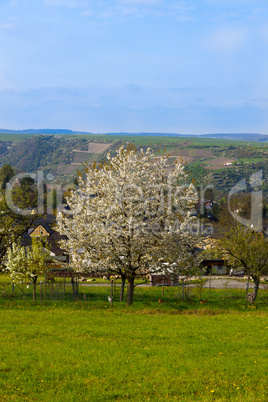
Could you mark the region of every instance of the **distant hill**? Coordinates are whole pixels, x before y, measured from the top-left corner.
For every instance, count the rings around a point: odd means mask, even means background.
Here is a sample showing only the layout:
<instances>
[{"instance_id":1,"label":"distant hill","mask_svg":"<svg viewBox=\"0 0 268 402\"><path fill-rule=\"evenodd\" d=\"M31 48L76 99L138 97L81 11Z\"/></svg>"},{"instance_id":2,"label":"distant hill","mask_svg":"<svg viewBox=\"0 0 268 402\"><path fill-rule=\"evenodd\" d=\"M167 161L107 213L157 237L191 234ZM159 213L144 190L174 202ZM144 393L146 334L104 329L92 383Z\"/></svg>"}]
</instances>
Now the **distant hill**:
<instances>
[{"instance_id":1,"label":"distant hill","mask_svg":"<svg viewBox=\"0 0 268 402\"><path fill-rule=\"evenodd\" d=\"M178 134L148 133L135 134L119 133L113 133L102 135L70 135L70 129L65 135L63 130L55 135L47 134L34 134L30 134L28 129L24 136L17 133L10 133L0 134L0 166L9 163L19 172L36 172L41 169L46 176L49 172L53 178L54 182L64 184L71 183L78 169L83 169L81 165L84 162L93 163L94 161L99 162L103 160L108 150L112 155L121 144L130 143L138 147L150 147L157 159L166 148L168 153L168 162L167 171L171 170L176 162L182 162L187 163L186 167L190 180L194 179L196 184L205 186L212 183L220 192L227 192L242 179L247 178L255 171L263 171L263 182L262 187L264 194L268 194L268 143L257 141L268 141L268 136L247 133L235 134L212 134L197 136L183 136ZM254 139L255 143L251 142L249 147L248 143ZM23 139L18 141L18 137Z\"/></svg>"},{"instance_id":2,"label":"distant hill","mask_svg":"<svg viewBox=\"0 0 268 402\"><path fill-rule=\"evenodd\" d=\"M16 130L12 130L0 129L0 133L7 134L41 134L39 135L45 134L54 135L61 134L59 135L72 134L70 135L77 134L92 134L88 132L75 132L71 130L65 129L36 129Z\"/></svg>"},{"instance_id":3,"label":"distant hill","mask_svg":"<svg viewBox=\"0 0 268 402\"><path fill-rule=\"evenodd\" d=\"M200 137L205 138L221 139L245 141L267 141L268 139L268 133L267 135L255 133L217 133L213 134L208 134L200 135Z\"/></svg>"},{"instance_id":4,"label":"distant hill","mask_svg":"<svg viewBox=\"0 0 268 402\"><path fill-rule=\"evenodd\" d=\"M5 148L3 147L0 164L10 163L13 166L18 170L31 172L40 169L44 169L50 171L56 171L59 164L69 164L72 162L74 155L73 149L87 150L89 142L84 139L67 138L50 135L38 135L27 139L20 143L14 143L10 146Z\"/></svg>"},{"instance_id":5,"label":"distant hill","mask_svg":"<svg viewBox=\"0 0 268 402\"><path fill-rule=\"evenodd\" d=\"M0 141L0 166L7 164L11 164L17 171L34 172L42 170L47 174L48 172L54 175L71 175L76 174L77 169L81 168L81 163L86 162L101 161L108 149L112 150L118 146L118 142L112 143L108 143L107 138L101 137L102 142L94 140L69 135L55 135L33 135L20 142L15 141ZM9 138L12 140L12 134Z\"/></svg>"},{"instance_id":6,"label":"distant hill","mask_svg":"<svg viewBox=\"0 0 268 402\"><path fill-rule=\"evenodd\" d=\"M268 134L250 133L223 133L201 134L197 135L197 134L168 133L154 132L119 132L97 133L88 132L76 131L65 129L36 129L16 130L12 130L0 129L0 133L5 134L13 134L48 135L66 135L91 134L89 135L96 134L100 135L127 136L133 135L142 136L152 136L175 137L196 137L203 138L224 139L231 140L254 141L268 141Z\"/></svg>"},{"instance_id":7,"label":"distant hill","mask_svg":"<svg viewBox=\"0 0 268 402\"><path fill-rule=\"evenodd\" d=\"M153 136L176 137L196 137L203 138L224 139L228 140L247 141L268 141L268 133L267 135L255 133L228 133L202 134L198 135L196 134L189 134L167 133L160 133L148 132L132 133L120 132L118 133L106 133L106 135L118 135L127 136L131 135L148 136Z\"/></svg>"}]
</instances>

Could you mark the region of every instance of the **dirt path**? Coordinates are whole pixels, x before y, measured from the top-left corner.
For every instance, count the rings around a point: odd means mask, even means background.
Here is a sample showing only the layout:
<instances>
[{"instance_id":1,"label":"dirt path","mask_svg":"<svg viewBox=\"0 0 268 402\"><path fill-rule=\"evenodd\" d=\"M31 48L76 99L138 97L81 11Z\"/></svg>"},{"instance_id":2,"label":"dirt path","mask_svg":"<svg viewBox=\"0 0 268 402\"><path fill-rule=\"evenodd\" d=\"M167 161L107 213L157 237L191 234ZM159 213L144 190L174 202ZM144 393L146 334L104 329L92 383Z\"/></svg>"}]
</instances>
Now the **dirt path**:
<instances>
[{"instance_id":1,"label":"dirt path","mask_svg":"<svg viewBox=\"0 0 268 402\"><path fill-rule=\"evenodd\" d=\"M242 281L237 279L226 277L216 279L212 277L211 280L211 288L218 289L246 289L247 283L246 281ZM112 286L108 283L99 283L89 282L91 283L80 282L79 285L86 286ZM205 284L204 283L204 288L209 288L210 286L210 280L208 277L207 280ZM268 283L266 284L260 284L259 288L262 289L268 289ZM249 284L249 289L253 289L255 283L251 282ZM142 284L137 286L141 287L145 287L152 286L149 284ZM187 285L192 287L197 286L194 284ZM120 286L120 283L117 283L116 286ZM182 282L180 280L180 286L182 286Z\"/></svg>"},{"instance_id":2,"label":"dirt path","mask_svg":"<svg viewBox=\"0 0 268 402\"><path fill-rule=\"evenodd\" d=\"M226 277L228 278L221 278L219 279L211 278L211 288L220 289L228 289L226 288L233 289L246 289L247 283L246 281L241 281L237 279ZM260 284L259 288L262 289L268 289L268 284ZM209 288L210 286L210 281L209 277L204 286L204 288ZM253 289L255 283L251 282L249 284L249 289Z\"/></svg>"}]
</instances>

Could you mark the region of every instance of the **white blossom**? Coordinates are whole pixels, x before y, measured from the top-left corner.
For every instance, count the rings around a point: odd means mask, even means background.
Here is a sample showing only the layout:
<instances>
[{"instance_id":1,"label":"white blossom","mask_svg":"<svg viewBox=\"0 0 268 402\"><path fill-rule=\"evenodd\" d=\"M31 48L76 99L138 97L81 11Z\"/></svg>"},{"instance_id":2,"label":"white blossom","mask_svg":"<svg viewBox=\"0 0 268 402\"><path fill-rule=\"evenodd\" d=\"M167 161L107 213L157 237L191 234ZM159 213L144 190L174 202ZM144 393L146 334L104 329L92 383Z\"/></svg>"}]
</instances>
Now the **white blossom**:
<instances>
[{"instance_id":1,"label":"white blossom","mask_svg":"<svg viewBox=\"0 0 268 402\"><path fill-rule=\"evenodd\" d=\"M38 239L33 238L31 246L24 247L15 242L7 249L7 258L5 271L10 274L13 283L20 283L24 280L30 280L34 286L34 300L35 298L35 291L37 279L38 275L45 271L45 264L50 258L50 254L47 248L45 248L42 242Z\"/></svg>"},{"instance_id":2,"label":"white blossom","mask_svg":"<svg viewBox=\"0 0 268 402\"><path fill-rule=\"evenodd\" d=\"M62 242L62 247L68 251L72 257L72 263L77 271L100 269L125 275L130 283L137 274L151 272L159 268L159 258L163 258L167 261L176 262L177 266L184 264L190 256L187 252L199 236L192 229L195 218L190 216L197 199L197 194L193 185L186 182L186 176L183 164L176 164L172 172L168 168L168 159L164 156L157 158L153 158L150 149L137 151L129 147L121 146L114 156L107 154L107 162L95 166L86 165L84 171L79 177L79 184L77 189L71 191L67 197L68 211L61 211L57 217L57 230L62 234L67 236L67 240Z\"/></svg>"}]
</instances>

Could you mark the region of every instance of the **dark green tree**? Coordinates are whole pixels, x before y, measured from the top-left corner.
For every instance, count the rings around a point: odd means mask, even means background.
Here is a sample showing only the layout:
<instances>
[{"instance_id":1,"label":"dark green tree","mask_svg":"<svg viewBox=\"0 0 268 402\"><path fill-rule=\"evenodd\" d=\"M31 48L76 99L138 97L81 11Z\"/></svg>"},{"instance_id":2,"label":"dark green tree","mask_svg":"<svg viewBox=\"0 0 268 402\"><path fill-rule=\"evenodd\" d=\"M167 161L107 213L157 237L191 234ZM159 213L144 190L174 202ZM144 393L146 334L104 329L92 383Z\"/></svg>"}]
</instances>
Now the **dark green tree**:
<instances>
[{"instance_id":1,"label":"dark green tree","mask_svg":"<svg viewBox=\"0 0 268 402\"><path fill-rule=\"evenodd\" d=\"M15 174L15 171L13 167L8 164L5 164L0 170L0 178L1 188L3 191L6 187L6 185Z\"/></svg>"},{"instance_id":2,"label":"dark green tree","mask_svg":"<svg viewBox=\"0 0 268 402\"><path fill-rule=\"evenodd\" d=\"M259 287L261 277L267 273L268 269L268 243L262 232L255 232L238 224L236 227L231 228L225 232L224 236L219 243L221 249L227 259L230 266L242 268L244 269L245 274L251 276L254 282L253 302L256 299Z\"/></svg>"},{"instance_id":3,"label":"dark green tree","mask_svg":"<svg viewBox=\"0 0 268 402\"><path fill-rule=\"evenodd\" d=\"M0 178L2 181L2 185L0 191L0 266L2 263L8 247L26 231L31 227L36 218L40 217L36 208L37 202L37 189L32 178L23 178L20 182L19 180L12 186L11 197L12 204L17 208L11 208L8 201L7 192L8 194L7 187L8 183L14 174L14 170L9 164L0 169ZM21 214L22 210L27 213Z\"/></svg>"}]
</instances>

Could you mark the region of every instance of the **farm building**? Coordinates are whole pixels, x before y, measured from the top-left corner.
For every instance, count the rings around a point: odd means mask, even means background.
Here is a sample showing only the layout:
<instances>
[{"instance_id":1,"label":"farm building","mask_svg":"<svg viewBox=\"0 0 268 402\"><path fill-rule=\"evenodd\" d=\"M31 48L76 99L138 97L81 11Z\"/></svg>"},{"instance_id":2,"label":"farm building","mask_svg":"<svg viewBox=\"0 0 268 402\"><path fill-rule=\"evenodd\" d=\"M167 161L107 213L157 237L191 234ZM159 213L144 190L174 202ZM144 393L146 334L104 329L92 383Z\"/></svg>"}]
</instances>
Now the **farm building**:
<instances>
[{"instance_id":1,"label":"farm building","mask_svg":"<svg viewBox=\"0 0 268 402\"><path fill-rule=\"evenodd\" d=\"M179 275L165 274L157 273L159 274L151 274L150 277L150 282L151 286L161 285L174 286L178 285L179 283Z\"/></svg>"},{"instance_id":2,"label":"farm building","mask_svg":"<svg viewBox=\"0 0 268 402\"><path fill-rule=\"evenodd\" d=\"M48 243L50 246L50 250L52 254L62 261L67 261L67 256L65 250L61 249L59 245L60 240L66 239L66 237L61 235L53 229L54 220L39 219L35 223L33 227L31 228L21 236L21 243L23 246L27 246L31 244L31 239L34 237L40 237L46 238Z\"/></svg>"},{"instance_id":3,"label":"farm building","mask_svg":"<svg viewBox=\"0 0 268 402\"><path fill-rule=\"evenodd\" d=\"M223 275L227 274L228 269L226 263L226 261L222 259L204 259L201 264L206 267L206 271L205 274L210 274L210 273L219 275Z\"/></svg>"}]
</instances>

